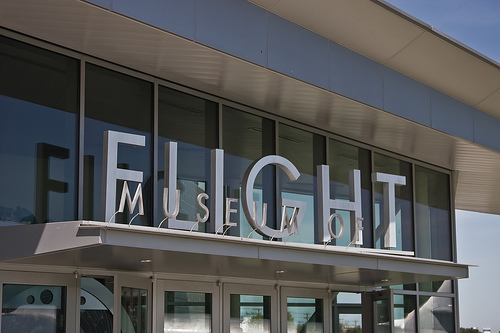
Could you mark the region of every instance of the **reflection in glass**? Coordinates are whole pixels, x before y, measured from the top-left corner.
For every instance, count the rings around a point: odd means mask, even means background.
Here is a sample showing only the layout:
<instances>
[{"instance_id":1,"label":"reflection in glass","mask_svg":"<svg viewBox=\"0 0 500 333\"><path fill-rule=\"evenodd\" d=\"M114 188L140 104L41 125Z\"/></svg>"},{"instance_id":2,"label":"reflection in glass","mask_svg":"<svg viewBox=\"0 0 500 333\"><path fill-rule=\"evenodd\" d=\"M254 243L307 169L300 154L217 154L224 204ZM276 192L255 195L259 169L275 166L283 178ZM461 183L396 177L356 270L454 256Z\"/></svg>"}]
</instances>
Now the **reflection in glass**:
<instances>
[{"instance_id":1,"label":"reflection in glass","mask_svg":"<svg viewBox=\"0 0 500 333\"><path fill-rule=\"evenodd\" d=\"M420 318L419 320L421 333L448 333L455 332L454 315L453 299L451 298L431 296L419 296L420 307L419 312Z\"/></svg>"},{"instance_id":2,"label":"reflection in glass","mask_svg":"<svg viewBox=\"0 0 500 333\"><path fill-rule=\"evenodd\" d=\"M336 332L341 333L362 333L362 313L339 313L338 318L339 324Z\"/></svg>"},{"instance_id":3,"label":"reflection in glass","mask_svg":"<svg viewBox=\"0 0 500 333\"><path fill-rule=\"evenodd\" d=\"M340 292L333 294L337 294L332 303L333 325L333 332L338 333L362 333L362 316L361 293L354 293Z\"/></svg>"},{"instance_id":4,"label":"reflection in glass","mask_svg":"<svg viewBox=\"0 0 500 333\"><path fill-rule=\"evenodd\" d=\"M394 190L396 198L395 201L396 235L396 250L414 251L413 240L413 230L412 185L411 164L380 154L374 154L374 172L386 173L387 174L403 176L406 178L406 185L396 185ZM384 208L385 200L383 190L384 183L374 182L375 198L374 215L376 248L388 248L384 243L384 238L387 227L385 224Z\"/></svg>"},{"instance_id":5,"label":"reflection in glass","mask_svg":"<svg viewBox=\"0 0 500 333\"><path fill-rule=\"evenodd\" d=\"M166 291L165 294L164 332L194 332L207 333L211 332L212 308L212 295L207 293L170 291Z\"/></svg>"},{"instance_id":6,"label":"reflection in glass","mask_svg":"<svg viewBox=\"0 0 500 333\"><path fill-rule=\"evenodd\" d=\"M287 333L299 333L304 332L323 333L323 299L305 298L301 298L287 297Z\"/></svg>"},{"instance_id":7,"label":"reflection in glass","mask_svg":"<svg viewBox=\"0 0 500 333\"><path fill-rule=\"evenodd\" d=\"M224 184L225 198L236 198L239 202L231 205L232 210L236 208L238 212L230 214L230 222L237 222L237 226L231 227L228 233L235 236L248 237L262 239L260 235L256 232L251 233L252 229L246 219L241 206L241 186L244 174L249 166L255 161L266 155L275 154L274 135L274 121L253 115L228 107L223 108L223 134L224 162ZM257 214L262 218L262 209L263 203L267 203L267 226L275 228L276 219L275 178L275 166L266 166L259 174L256 180L253 193L255 202L257 202Z\"/></svg>"},{"instance_id":8,"label":"reflection in glass","mask_svg":"<svg viewBox=\"0 0 500 333\"><path fill-rule=\"evenodd\" d=\"M2 120L2 129L0 133L0 184L0 225L17 224L28 224L70 220L76 220L76 181L78 101L79 64L76 60L0 36L0 116Z\"/></svg>"},{"instance_id":9,"label":"reflection in glass","mask_svg":"<svg viewBox=\"0 0 500 333\"><path fill-rule=\"evenodd\" d=\"M230 296L230 332L255 333L263 333L270 332L271 322L271 311L270 307L271 303L271 296L246 295L232 294Z\"/></svg>"},{"instance_id":10,"label":"reflection in glass","mask_svg":"<svg viewBox=\"0 0 500 333\"><path fill-rule=\"evenodd\" d=\"M444 280L446 281L442 281L424 282L419 284L419 290L422 291L435 292L452 293L453 291L453 284L451 280Z\"/></svg>"},{"instance_id":11,"label":"reflection in glass","mask_svg":"<svg viewBox=\"0 0 500 333\"><path fill-rule=\"evenodd\" d=\"M85 121L84 170L84 219L102 221L104 217L101 201L103 178L102 172L103 166L103 138L104 132L109 130L145 136L146 140L146 147L141 147L119 144L118 151L118 168L136 170L143 173L143 179L142 186L145 214L134 219L132 224L151 225L151 211L152 203L151 198L152 125L152 84L142 80L93 65L87 63L86 70ZM116 215L115 219L116 223L128 223L137 212L129 213L129 208L125 206L125 211ZM115 208L118 209L124 181L118 180L116 184L117 199ZM131 195L134 196L138 183L128 182Z\"/></svg>"},{"instance_id":12,"label":"reflection in glass","mask_svg":"<svg viewBox=\"0 0 500 333\"><path fill-rule=\"evenodd\" d=\"M403 284L401 285L394 285L388 286L392 289L397 290L410 290L415 291L416 289L416 284Z\"/></svg>"},{"instance_id":13,"label":"reflection in glass","mask_svg":"<svg viewBox=\"0 0 500 333\"><path fill-rule=\"evenodd\" d=\"M388 299L384 299L374 301L374 309L375 327L374 329L375 333L387 333L391 332L390 325L391 325L390 320L390 303Z\"/></svg>"},{"instance_id":14,"label":"reflection in glass","mask_svg":"<svg viewBox=\"0 0 500 333\"><path fill-rule=\"evenodd\" d=\"M355 169L360 170L361 176L361 190L362 206L363 228L363 247L371 247L372 242L371 199L370 151L345 143L335 140L329 139L329 159L328 164L330 168L330 193L331 199L350 201L350 192L349 173ZM332 240L330 244L335 245L348 246L351 242L350 213L346 211L335 210L334 212L342 216L345 224L343 234L340 238ZM332 225L332 229L336 235L340 232L340 222L335 218L335 224Z\"/></svg>"},{"instance_id":15,"label":"reflection in glass","mask_svg":"<svg viewBox=\"0 0 500 333\"><path fill-rule=\"evenodd\" d=\"M285 173L280 169L278 170L279 188L280 198L301 201L306 203L305 215L299 227L299 233L291 236L289 242L296 242L313 244L315 241L315 196L316 166L325 163L325 138L319 135L286 125L280 123L279 130L279 154L291 161L297 168L301 174L297 180L291 181ZM291 210L287 215L291 217Z\"/></svg>"},{"instance_id":16,"label":"reflection in glass","mask_svg":"<svg viewBox=\"0 0 500 333\"><path fill-rule=\"evenodd\" d=\"M135 288L122 287L121 303L122 307L121 318L121 331L125 333L144 333L147 331L148 311L148 299L147 290Z\"/></svg>"},{"instance_id":17,"label":"reflection in glass","mask_svg":"<svg viewBox=\"0 0 500 333\"><path fill-rule=\"evenodd\" d=\"M163 188L168 186L164 183L165 159L165 142L178 142L177 169L177 188L180 192L180 209L176 219L186 221L196 221L196 212L204 217L204 212L197 203L196 199L199 193L209 193L210 185L210 150L217 147L217 104L207 100L165 87L159 86L158 129L159 133L158 142L158 190L157 211L158 221L154 221L156 226L165 218L162 207L163 199ZM197 225L199 231L206 231L205 225L201 223Z\"/></svg>"},{"instance_id":18,"label":"reflection in glass","mask_svg":"<svg viewBox=\"0 0 500 333\"><path fill-rule=\"evenodd\" d=\"M394 328L396 333L411 333L416 332L416 296L412 295L394 295Z\"/></svg>"},{"instance_id":19,"label":"reflection in glass","mask_svg":"<svg viewBox=\"0 0 500 333\"><path fill-rule=\"evenodd\" d=\"M417 237L417 255L420 257L445 260L452 260L451 235L450 187L448 174L443 173L418 166L415 166L415 176L416 206L415 210Z\"/></svg>"},{"instance_id":20,"label":"reflection in glass","mask_svg":"<svg viewBox=\"0 0 500 333\"><path fill-rule=\"evenodd\" d=\"M46 286L24 285L4 284L2 291L2 311L1 332L6 333L30 333L45 332L49 333L54 332L65 332L66 310L66 288L58 286Z\"/></svg>"},{"instance_id":21,"label":"reflection in glass","mask_svg":"<svg viewBox=\"0 0 500 333\"><path fill-rule=\"evenodd\" d=\"M113 333L113 277L97 277L93 278L89 277L81 277L81 284L80 309L80 325L81 333Z\"/></svg>"}]
</instances>

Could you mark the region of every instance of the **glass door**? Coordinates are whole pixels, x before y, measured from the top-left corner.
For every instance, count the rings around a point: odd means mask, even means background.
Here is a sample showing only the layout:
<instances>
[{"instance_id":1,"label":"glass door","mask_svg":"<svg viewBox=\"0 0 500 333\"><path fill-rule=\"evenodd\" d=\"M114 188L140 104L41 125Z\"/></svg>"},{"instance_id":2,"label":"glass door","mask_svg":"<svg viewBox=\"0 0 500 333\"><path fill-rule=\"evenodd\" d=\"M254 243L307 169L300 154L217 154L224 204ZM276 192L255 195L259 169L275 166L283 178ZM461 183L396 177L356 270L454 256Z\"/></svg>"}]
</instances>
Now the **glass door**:
<instances>
[{"instance_id":1,"label":"glass door","mask_svg":"<svg viewBox=\"0 0 500 333\"><path fill-rule=\"evenodd\" d=\"M151 298L151 281L149 278L118 275L114 293L119 296L119 307L121 311L115 311L115 322L120 324L113 327L119 327L122 333L151 333L151 312L150 308Z\"/></svg>"},{"instance_id":2,"label":"glass door","mask_svg":"<svg viewBox=\"0 0 500 333\"><path fill-rule=\"evenodd\" d=\"M157 332L179 332L192 333L190 332L204 333L219 332L219 310L220 306L219 295L219 289L216 282L183 281L171 280L157 280L158 287L156 293L155 317L154 321Z\"/></svg>"},{"instance_id":3,"label":"glass door","mask_svg":"<svg viewBox=\"0 0 500 333\"><path fill-rule=\"evenodd\" d=\"M22 332L26 333L45 332L74 332L77 325L76 314L76 280L72 274L56 274L34 273L3 272L0 278L1 285L0 292L2 307L0 323L2 333L15 333Z\"/></svg>"},{"instance_id":4,"label":"glass door","mask_svg":"<svg viewBox=\"0 0 500 333\"><path fill-rule=\"evenodd\" d=\"M225 283L223 289L224 296L223 303L223 322L224 328L223 332L252 333L264 333L277 332L278 327L277 312L277 291L273 285L262 286L252 285L243 285Z\"/></svg>"},{"instance_id":5,"label":"glass door","mask_svg":"<svg viewBox=\"0 0 500 333\"><path fill-rule=\"evenodd\" d=\"M304 332L313 333L317 333L330 332L331 319L330 310L330 295L326 290L299 288L281 287L281 332L285 333L300 333Z\"/></svg>"},{"instance_id":6,"label":"glass door","mask_svg":"<svg viewBox=\"0 0 500 333\"><path fill-rule=\"evenodd\" d=\"M372 305L373 317L374 333L393 333L393 293L392 289L382 290L382 291L371 294L371 301Z\"/></svg>"}]
</instances>

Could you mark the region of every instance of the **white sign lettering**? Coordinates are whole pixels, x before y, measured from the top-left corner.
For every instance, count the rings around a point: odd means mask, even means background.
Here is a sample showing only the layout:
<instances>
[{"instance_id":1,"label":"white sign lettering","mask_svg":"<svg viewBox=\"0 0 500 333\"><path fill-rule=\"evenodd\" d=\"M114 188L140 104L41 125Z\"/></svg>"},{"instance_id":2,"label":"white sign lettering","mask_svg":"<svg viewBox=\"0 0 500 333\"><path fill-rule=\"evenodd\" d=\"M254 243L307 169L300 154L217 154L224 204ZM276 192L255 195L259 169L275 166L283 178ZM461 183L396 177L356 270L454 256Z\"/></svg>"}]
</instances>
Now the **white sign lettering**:
<instances>
[{"instance_id":1,"label":"white sign lettering","mask_svg":"<svg viewBox=\"0 0 500 333\"><path fill-rule=\"evenodd\" d=\"M187 221L177 220L180 207L180 192L177 188L177 143L168 141L165 145L165 167L163 197L163 212L165 217L159 225L160 227L166 219L168 228L191 230L199 223L204 223L210 218L210 232L225 234L230 227L236 226L238 222L231 221L231 214L238 213L237 198L224 198L223 186L224 172L224 152L220 148L211 151L211 179L210 196L206 193L199 193L196 199L197 204L204 213L203 217L196 212L196 221ZM125 144L141 147L145 146L145 136L109 131L104 132L103 194L103 217L110 222L114 222L114 214L124 211L126 200L131 214L138 205L138 215L144 215L142 191L143 172L117 168L118 144ZM267 203L263 203L261 217L257 213L257 203L252 199L256 178L265 166L273 165L282 169L293 182L301 176L297 168L286 158L272 154L255 161L247 170L243 178L241 194L243 213L253 230L262 235L271 238L284 238L297 233L306 211L306 202L284 198L280 199L281 219L279 229L273 229L267 225ZM334 239L340 238L344 232L344 220L337 211L346 211L350 213L351 244L359 246L363 244L361 185L360 170L352 170L349 175L349 200L330 199L329 165L318 165L317 170L317 186L318 222L316 226L317 241L327 244ZM384 246L388 248L396 248L395 187L406 184L406 177L381 173L372 173L372 182L383 182L384 194ZM118 211L114 213L116 202L116 180L125 180ZM139 183L133 199L131 199L127 181ZM340 224L340 230L335 235L332 226L336 218ZM210 200L210 209L203 201Z\"/></svg>"}]
</instances>

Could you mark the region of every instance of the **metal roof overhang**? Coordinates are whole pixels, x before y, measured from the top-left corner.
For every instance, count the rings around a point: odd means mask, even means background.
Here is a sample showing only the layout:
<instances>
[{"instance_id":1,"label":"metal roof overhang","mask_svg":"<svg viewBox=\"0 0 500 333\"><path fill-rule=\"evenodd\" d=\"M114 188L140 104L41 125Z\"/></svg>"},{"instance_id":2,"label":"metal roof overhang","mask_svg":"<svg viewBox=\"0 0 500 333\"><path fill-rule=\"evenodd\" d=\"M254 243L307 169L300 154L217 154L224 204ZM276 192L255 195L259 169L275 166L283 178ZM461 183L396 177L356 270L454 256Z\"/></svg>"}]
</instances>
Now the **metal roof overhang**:
<instances>
[{"instance_id":1,"label":"metal roof overhang","mask_svg":"<svg viewBox=\"0 0 500 333\"><path fill-rule=\"evenodd\" d=\"M374 287L468 277L468 266L451 262L418 258L402 255L397 251L390 251L278 242L184 231L100 222L72 221L34 225L2 227L0 235L0 263L35 265L65 266L74 269L99 269L156 273L193 274L218 277L242 278L325 284L352 290L368 290ZM143 263L144 258L152 261Z\"/></svg>"},{"instance_id":2,"label":"metal roof overhang","mask_svg":"<svg viewBox=\"0 0 500 333\"><path fill-rule=\"evenodd\" d=\"M496 197L500 190L499 153L467 141L412 122L386 112L210 48L195 42L78 0L0 0L0 25L5 28L165 79L257 108L387 150L456 171L456 208L491 213L500 213ZM430 33L414 22L392 12L372 1L340 1L264 0L255 2L278 14L433 87L499 117L500 93L500 71L490 63Z\"/></svg>"}]
</instances>

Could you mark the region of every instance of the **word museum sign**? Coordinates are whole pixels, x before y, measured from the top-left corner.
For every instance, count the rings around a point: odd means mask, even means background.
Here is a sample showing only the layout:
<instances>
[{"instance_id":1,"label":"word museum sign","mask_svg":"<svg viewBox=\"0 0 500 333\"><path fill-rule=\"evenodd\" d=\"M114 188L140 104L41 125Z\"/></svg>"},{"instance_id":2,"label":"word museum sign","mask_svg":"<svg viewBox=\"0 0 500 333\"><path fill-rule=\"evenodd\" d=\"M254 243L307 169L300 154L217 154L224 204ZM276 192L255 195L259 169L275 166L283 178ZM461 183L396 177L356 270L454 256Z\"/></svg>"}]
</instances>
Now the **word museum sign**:
<instances>
[{"instance_id":1,"label":"word museum sign","mask_svg":"<svg viewBox=\"0 0 500 333\"><path fill-rule=\"evenodd\" d=\"M224 227L236 226L236 222L231 222L231 214L238 212L235 206L239 200L235 198L223 198L224 154L223 149L214 149L211 153L211 187L208 193L200 193L197 197L197 203L205 215L196 214L196 221L177 220L180 202L180 192L177 188L177 142L166 142L165 147L165 173L163 195L163 207L164 219L160 224L167 220L167 228L191 230L199 223L206 222L212 215L211 232L219 234L223 232ZM140 147L145 145L145 136L113 131L104 131L103 196L105 202L103 206L105 221L114 222L114 216L119 212L123 212L127 201L130 213L138 206L138 215L144 215L142 188L143 175L141 171L121 169L117 167L118 145L123 144ZM250 165L243 178L241 196L243 212L252 229L260 234L272 238L283 238L299 232L300 225L305 214L306 202L281 198L282 217L280 228L275 230L266 225L267 204L263 203L261 218L257 213L257 202L253 201L253 187L259 173L266 165L273 165L282 169L292 181L297 180L300 174L297 168L286 158L275 155L270 155L261 158ZM318 240L327 243L342 236L344 228L344 222L342 216L336 213L331 214L331 210L350 211L351 245L363 245L363 238L360 170L350 171L350 201L330 199L329 165L318 165L317 170L317 178ZM406 178L402 176L382 173L372 173L372 182L383 182L385 227L384 246L390 248L396 248L395 187L406 184ZM116 188L117 180L124 180L118 211L116 211ZM139 183L133 199L130 194L127 181ZM340 230L336 235L331 228L336 217L340 223ZM210 198L210 207L206 206L203 201ZM292 212L289 218L287 210Z\"/></svg>"}]
</instances>

